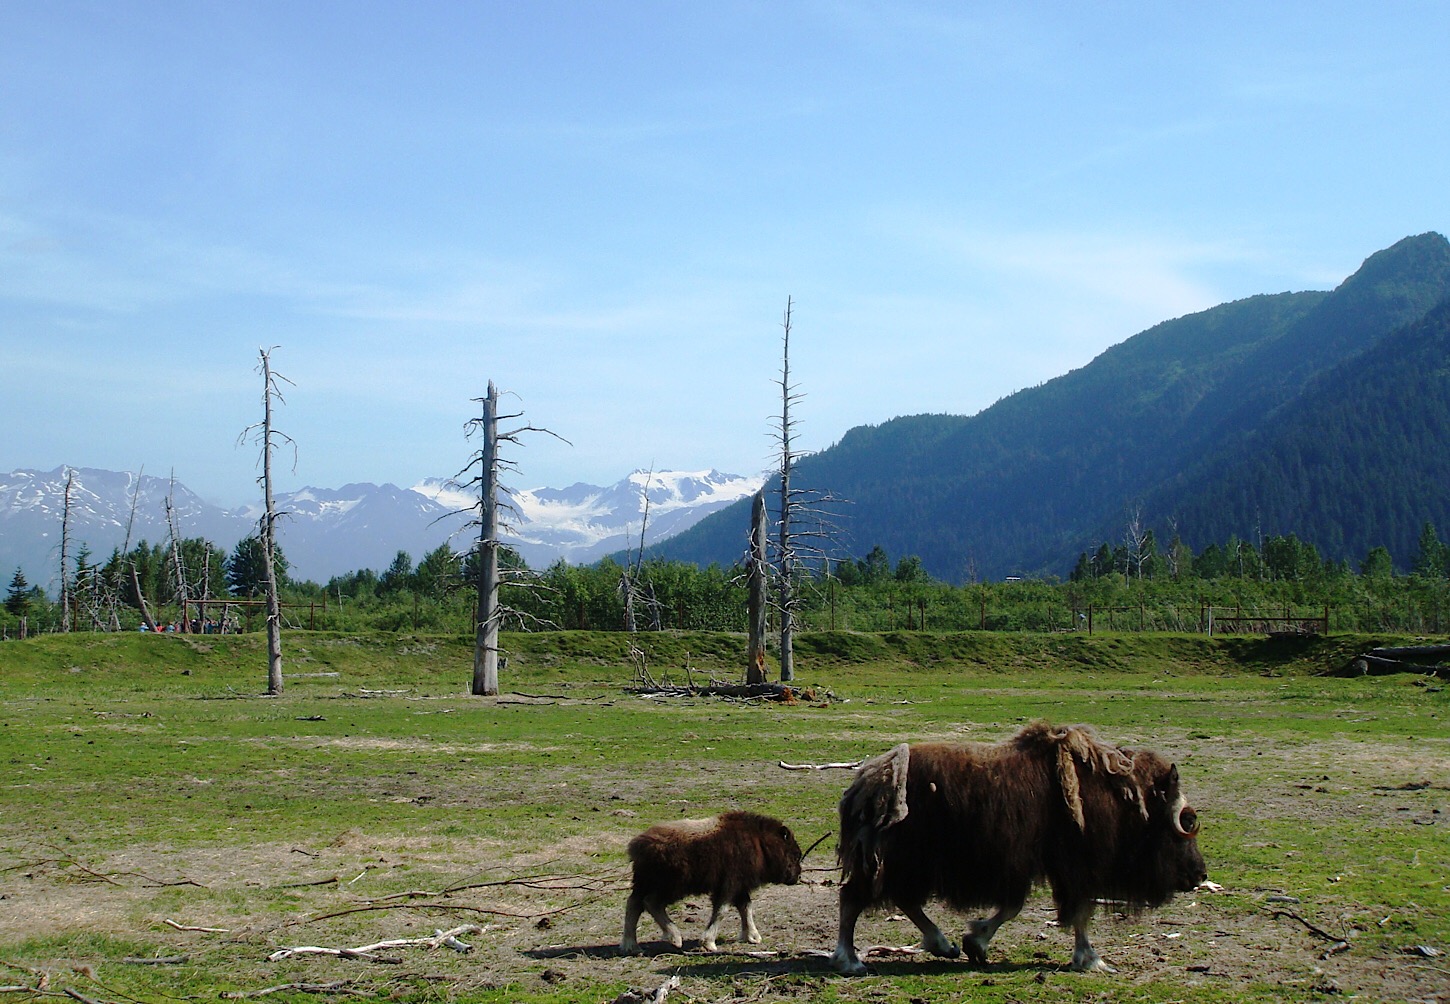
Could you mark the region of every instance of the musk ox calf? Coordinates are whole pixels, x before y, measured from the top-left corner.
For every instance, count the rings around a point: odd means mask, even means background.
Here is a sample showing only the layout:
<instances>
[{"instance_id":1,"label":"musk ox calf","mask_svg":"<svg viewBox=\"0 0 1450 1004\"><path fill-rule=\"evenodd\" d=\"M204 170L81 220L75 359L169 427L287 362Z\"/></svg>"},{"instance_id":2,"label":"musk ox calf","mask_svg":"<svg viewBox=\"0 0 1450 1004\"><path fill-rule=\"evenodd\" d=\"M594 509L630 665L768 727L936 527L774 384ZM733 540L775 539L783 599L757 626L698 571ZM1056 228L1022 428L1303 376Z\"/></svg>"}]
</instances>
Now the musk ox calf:
<instances>
[{"instance_id":1,"label":"musk ox calf","mask_svg":"<svg viewBox=\"0 0 1450 1004\"><path fill-rule=\"evenodd\" d=\"M940 957L956 958L959 952L922 910L933 897L960 911L991 907L991 917L970 921L961 946L971 960L984 964L990 939L1002 924L1018 914L1034 885L1050 885L1060 923L1074 928L1073 970L1111 970L1091 946L1086 931L1096 902L1107 899L1134 911L1164 905L1175 893L1190 891L1206 879L1205 864L1197 846L1198 820L1182 793L1177 768L1153 751L1122 749L1099 741L1087 726L1055 727L1038 721L998 744L906 743L863 763L840 802L839 938L830 962L842 973L867 973L854 948L857 917L867 909L890 901L922 930L924 948Z\"/></svg>"},{"instance_id":2,"label":"musk ox calf","mask_svg":"<svg viewBox=\"0 0 1450 1004\"><path fill-rule=\"evenodd\" d=\"M713 908L702 941L706 951L717 951L716 938L725 905L734 905L741 918L742 939L754 944L762 941L751 908L751 892L766 883L795 884L800 878L802 853L790 829L778 820L749 812L731 811L712 819L678 821L653 826L630 841L627 850L633 865L633 884L626 906L620 953L638 953L637 926L642 911L648 911L658 924L665 938L676 947L683 946L680 932L665 909L686 896L709 894Z\"/></svg>"}]
</instances>

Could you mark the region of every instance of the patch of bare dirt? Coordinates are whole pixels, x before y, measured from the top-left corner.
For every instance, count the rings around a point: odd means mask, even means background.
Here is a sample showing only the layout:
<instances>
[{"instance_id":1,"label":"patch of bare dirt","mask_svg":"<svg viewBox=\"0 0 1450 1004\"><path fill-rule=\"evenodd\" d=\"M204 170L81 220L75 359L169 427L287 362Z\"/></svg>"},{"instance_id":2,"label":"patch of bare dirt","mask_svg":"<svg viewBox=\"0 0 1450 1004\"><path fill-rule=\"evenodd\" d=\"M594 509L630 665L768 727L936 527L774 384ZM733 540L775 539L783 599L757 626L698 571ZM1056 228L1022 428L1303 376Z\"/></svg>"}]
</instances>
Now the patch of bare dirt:
<instances>
[{"instance_id":1,"label":"patch of bare dirt","mask_svg":"<svg viewBox=\"0 0 1450 1004\"><path fill-rule=\"evenodd\" d=\"M698 949L709 903L691 899L671 909L687 940L683 952L665 945L648 917L641 921L642 957L621 957L617 952L627 881L623 842L649 822L609 808L612 794L688 790L669 763L630 777L596 776L583 764L551 769L548 785L524 779L481 794L471 778L427 782L430 796L486 806L489 797L549 804L552 784L565 782L599 812L574 836L512 841L426 834L381 839L362 832L320 833L306 843L198 847L135 846L98 857L55 845L12 845L0 867L0 943L86 932L118 939L147 955L180 957L231 985L255 988L290 982L344 982L365 992L402 994L433 986L437 1000L455 1000L489 987L520 987L567 998L607 999L600 985L652 988L678 973L682 1000L807 998L827 987L846 1001L902 1000L895 987L908 975L935 982L955 996L1010 983L1019 999L1055 1000L1060 987L1109 999L1128 988L1169 983L1181 999L1274 993L1287 1000L1344 998L1450 1002L1450 957L1430 954L1450 947L1364 936L1395 925L1395 904L1360 903L1339 888L1203 890L1136 920L1101 916L1092 940L1116 974L1071 974L1072 934L1056 927L1045 895L999 933L986 967L900 951L918 939L912 924L884 913L862 918L856 941L877 976L851 980L830 972L825 959L836 938L836 895L828 841L808 862L807 880L796 887L766 887L756 900L763 945L742 945L730 916L717 955ZM1272 846L1252 827L1286 819L1315 820L1353 849L1353 833L1368 828L1450 825L1450 742L1390 743L1329 740L1305 745L1259 741L1251 747L1189 734L1170 734L1156 745L1180 760L1187 788L1202 816L1211 878L1215 843L1229 841L1284 857L1317 850ZM268 960L279 949L301 946L351 948L391 939L418 938L461 925L480 929L460 936L471 952L411 947L386 950L392 964L320 955ZM758 765L716 766L689 782L740 792L761 781ZM813 772L765 782L818 786L826 807L846 782L846 772ZM123 966L119 959L40 958L24 965L62 972ZM950 936L959 938L966 920L940 907L931 912ZM1365 868L1433 869L1432 862L1362 862Z\"/></svg>"}]
</instances>

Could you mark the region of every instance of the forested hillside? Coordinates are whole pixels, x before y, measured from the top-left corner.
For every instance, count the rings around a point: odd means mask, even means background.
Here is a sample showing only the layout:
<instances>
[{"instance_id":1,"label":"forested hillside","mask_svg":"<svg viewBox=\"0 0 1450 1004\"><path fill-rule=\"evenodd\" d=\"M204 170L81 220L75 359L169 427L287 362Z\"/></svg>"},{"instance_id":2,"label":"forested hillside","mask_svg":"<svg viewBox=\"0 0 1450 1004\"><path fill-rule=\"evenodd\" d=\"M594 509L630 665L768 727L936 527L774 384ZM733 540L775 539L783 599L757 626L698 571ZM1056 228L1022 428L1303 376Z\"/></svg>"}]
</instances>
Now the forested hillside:
<instances>
[{"instance_id":1,"label":"forested hillside","mask_svg":"<svg viewBox=\"0 0 1450 1004\"><path fill-rule=\"evenodd\" d=\"M1165 542L1176 532L1198 547L1236 535L1247 540L1290 532L1314 544L1326 558L1360 561L1369 547L1386 546L1402 566L1410 562L1424 522L1447 523L1443 461L1430 444L1450 423L1444 373L1450 365L1442 312L1430 313L1450 296L1450 242L1434 232L1406 239L1376 254L1335 290L1256 296L1162 323L1104 352L1088 365L1037 387L1015 393L975 416L915 415L849 431L838 444L799 463L795 481L845 497L843 551L858 556L877 543L893 553L919 555L929 573L952 582L1019 574L1067 574L1081 553L1121 539L1136 515ZM747 515L742 505L712 517L658 549L663 556L705 563L734 561L741 554Z\"/></svg>"}]
</instances>

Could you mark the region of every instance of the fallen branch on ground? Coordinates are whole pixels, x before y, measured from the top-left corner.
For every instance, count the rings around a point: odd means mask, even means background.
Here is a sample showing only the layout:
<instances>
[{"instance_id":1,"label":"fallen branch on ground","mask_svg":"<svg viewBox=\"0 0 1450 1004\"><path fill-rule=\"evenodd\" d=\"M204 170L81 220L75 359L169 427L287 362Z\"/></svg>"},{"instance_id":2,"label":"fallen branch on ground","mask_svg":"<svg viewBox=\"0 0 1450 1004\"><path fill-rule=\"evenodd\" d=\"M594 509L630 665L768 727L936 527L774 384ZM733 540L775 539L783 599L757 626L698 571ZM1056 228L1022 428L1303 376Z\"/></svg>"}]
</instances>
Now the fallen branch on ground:
<instances>
[{"instance_id":1,"label":"fallen branch on ground","mask_svg":"<svg viewBox=\"0 0 1450 1004\"><path fill-rule=\"evenodd\" d=\"M1277 910L1272 913L1272 918L1286 917L1297 921L1301 924L1312 934L1333 944L1325 951L1325 956L1336 954L1349 950L1351 944L1345 939L1339 938L1319 928L1295 912L1286 910Z\"/></svg>"},{"instance_id":2,"label":"fallen branch on ground","mask_svg":"<svg viewBox=\"0 0 1450 1004\"><path fill-rule=\"evenodd\" d=\"M917 946L871 946L859 953L860 957L877 956L913 956L923 954L924 950Z\"/></svg>"},{"instance_id":3,"label":"fallen branch on ground","mask_svg":"<svg viewBox=\"0 0 1450 1004\"><path fill-rule=\"evenodd\" d=\"M540 875L517 878L492 880L452 885L438 891L416 890L397 893L369 900L375 904L392 900L450 896L454 893L483 888L513 886L542 891L573 891L604 892L617 890L628 879L624 876L614 877L600 877L584 875Z\"/></svg>"},{"instance_id":4,"label":"fallen branch on ground","mask_svg":"<svg viewBox=\"0 0 1450 1004\"><path fill-rule=\"evenodd\" d=\"M489 916L498 916L526 920L535 920L560 914L597 901L603 897L594 897L584 901L555 909L533 913L521 913L499 909L474 906L455 903L418 903L414 902L394 903L377 903L330 912L284 923L278 926L284 928L317 922L358 913L404 909L428 909L479 914Z\"/></svg>"},{"instance_id":5,"label":"fallen branch on ground","mask_svg":"<svg viewBox=\"0 0 1450 1004\"><path fill-rule=\"evenodd\" d=\"M104 873L82 863L74 857L63 856L52 858L44 858L5 867L2 871L13 871L26 868L37 868L48 865L74 869L87 876L111 885L121 886L117 879L121 877L134 877L142 879L153 887L193 886L199 888L206 888L202 884L189 879L183 879L170 881L159 879L144 873L131 871Z\"/></svg>"},{"instance_id":6,"label":"fallen branch on ground","mask_svg":"<svg viewBox=\"0 0 1450 1004\"><path fill-rule=\"evenodd\" d=\"M263 996L284 991L296 991L312 993L325 993L343 990L351 984L350 979L327 984L307 983L291 983L278 985L254 991L233 991L221 992L218 996L223 999L243 999Z\"/></svg>"},{"instance_id":7,"label":"fallen branch on ground","mask_svg":"<svg viewBox=\"0 0 1450 1004\"><path fill-rule=\"evenodd\" d=\"M819 764L790 764L784 761L779 761L778 765L781 769L790 770L814 770L818 771L832 769L857 769L865 761L860 760L853 762L835 762Z\"/></svg>"},{"instance_id":8,"label":"fallen branch on ground","mask_svg":"<svg viewBox=\"0 0 1450 1004\"><path fill-rule=\"evenodd\" d=\"M672 976L653 991L636 990L632 988L623 992L615 999L614 1004L662 1004L669 992L679 987L681 982L679 976Z\"/></svg>"},{"instance_id":9,"label":"fallen branch on ground","mask_svg":"<svg viewBox=\"0 0 1450 1004\"><path fill-rule=\"evenodd\" d=\"M786 702L829 700L830 694L810 687L800 688L778 683L734 684L713 681L707 686L651 685L639 687L626 688L626 692L653 699L675 697L718 697L730 699L753 699Z\"/></svg>"},{"instance_id":10,"label":"fallen branch on ground","mask_svg":"<svg viewBox=\"0 0 1450 1004\"><path fill-rule=\"evenodd\" d=\"M389 964L400 964L403 960L390 957L378 956L377 952L382 949L408 947L423 947L434 949L446 947L462 953L472 951L472 946L460 941L458 936L464 934L483 934L485 929L472 924L459 926L447 931L435 930L435 936L406 939L391 939L350 949L338 949L315 946L301 946L277 951L268 956L268 961L277 961L297 955L322 954Z\"/></svg>"},{"instance_id":11,"label":"fallen branch on ground","mask_svg":"<svg viewBox=\"0 0 1450 1004\"><path fill-rule=\"evenodd\" d=\"M183 931L210 933L230 933L230 929L221 928L183 925L173 920L167 919L162 922L176 930Z\"/></svg>"},{"instance_id":12,"label":"fallen branch on ground","mask_svg":"<svg viewBox=\"0 0 1450 1004\"><path fill-rule=\"evenodd\" d=\"M357 959L382 964L399 965L403 962L402 958L383 956L370 952L351 949L340 949L321 946L297 946L292 948L279 950L267 956L268 961L276 961L302 955L325 955L348 959Z\"/></svg>"}]
</instances>

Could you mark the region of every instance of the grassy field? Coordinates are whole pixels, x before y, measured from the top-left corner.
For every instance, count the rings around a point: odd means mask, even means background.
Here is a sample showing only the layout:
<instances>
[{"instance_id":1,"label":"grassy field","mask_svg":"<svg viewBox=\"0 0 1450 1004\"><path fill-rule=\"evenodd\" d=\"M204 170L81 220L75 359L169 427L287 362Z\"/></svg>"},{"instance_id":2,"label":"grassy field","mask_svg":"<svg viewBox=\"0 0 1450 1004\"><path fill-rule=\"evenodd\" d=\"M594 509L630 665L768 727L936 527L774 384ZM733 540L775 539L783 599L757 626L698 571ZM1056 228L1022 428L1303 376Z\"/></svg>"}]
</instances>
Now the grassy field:
<instances>
[{"instance_id":1,"label":"grassy field","mask_svg":"<svg viewBox=\"0 0 1450 1004\"><path fill-rule=\"evenodd\" d=\"M0 755L8 767L0 794L0 991L11 996L146 1002L225 996L277 1001L361 997L406 1001L612 1001L628 987L652 990L678 974L671 1001L1067 1001L1450 1000L1450 941L1450 698L1442 681L1413 675L1355 678L1332 675L1381 638L1267 640L1155 635L808 634L796 643L802 700L789 704L636 695L624 636L574 633L508 636L501 698L468 697L472 647L449 637L286 635L286 693L267 699L261 636L56 636L0 644ZM673 910L686 936L685 952L666 949L648 918L640 926L644 957L618 957L627 838L655 821L746 807L786 819L805 845L831 831L848 770L788 771L778 763L852 762L907 739L999 739L1033 718L1093 723L1108 740L1155 747L1176 760L1203 824L1201 843L1217 892L1200 891L1136 920L1100 915L1093 941L1117 974L1071 974L1071 934L1054 928L1045 894L998 936L986 968L885 950L867 957L877 975L852 980L832 974L821 957L836 937L832 841L811 854L802 885L762 889L756 909L765 944L739 945L731 916L717 955L697 950L708 903L689 901ZM731 635L643 636L653 676L736 679L745 642ZM356 948L464 927L468 953L420 944L382 946L361 957L286 950ZM857 945L903 947L916 939L912 925L884 913L862 920ZM954 938L964 922L940 907L932 912Z\"/></svg>"}]
</instances>

